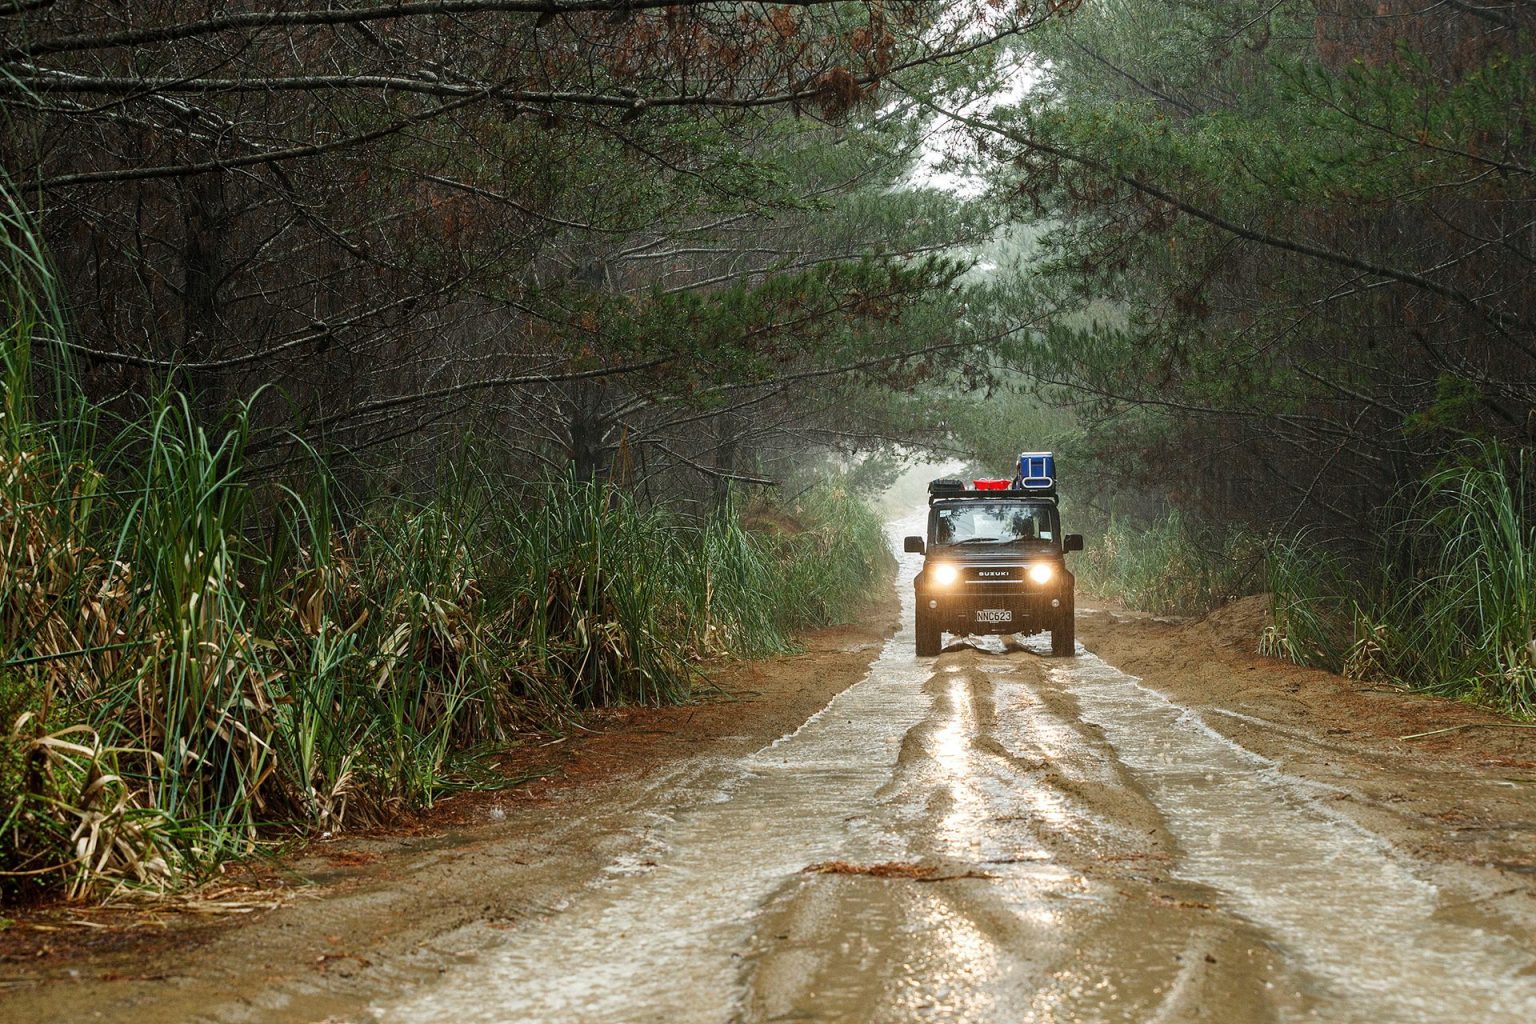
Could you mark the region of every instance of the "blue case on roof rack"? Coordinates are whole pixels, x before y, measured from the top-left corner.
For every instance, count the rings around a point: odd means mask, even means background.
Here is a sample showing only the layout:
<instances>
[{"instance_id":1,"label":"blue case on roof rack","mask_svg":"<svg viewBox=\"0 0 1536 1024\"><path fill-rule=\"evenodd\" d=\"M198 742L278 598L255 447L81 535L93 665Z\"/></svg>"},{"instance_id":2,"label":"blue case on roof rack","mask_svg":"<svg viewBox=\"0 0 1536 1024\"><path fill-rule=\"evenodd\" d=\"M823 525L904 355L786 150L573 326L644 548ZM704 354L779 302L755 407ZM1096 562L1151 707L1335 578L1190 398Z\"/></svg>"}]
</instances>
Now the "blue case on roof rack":
<instances>
[{"instance_id":1,"label":"blue case on roof rack","mask_svg":"<svg viewBox=\"0 0 1536 1024\"><path fill-rule=\"evenodd\" d=\"M1014 482L1015 488L1053 492L1056 484L1056 477L1053 452L1024 452L1019 455L1018 472Z\"/></svg>"}]
</instances>

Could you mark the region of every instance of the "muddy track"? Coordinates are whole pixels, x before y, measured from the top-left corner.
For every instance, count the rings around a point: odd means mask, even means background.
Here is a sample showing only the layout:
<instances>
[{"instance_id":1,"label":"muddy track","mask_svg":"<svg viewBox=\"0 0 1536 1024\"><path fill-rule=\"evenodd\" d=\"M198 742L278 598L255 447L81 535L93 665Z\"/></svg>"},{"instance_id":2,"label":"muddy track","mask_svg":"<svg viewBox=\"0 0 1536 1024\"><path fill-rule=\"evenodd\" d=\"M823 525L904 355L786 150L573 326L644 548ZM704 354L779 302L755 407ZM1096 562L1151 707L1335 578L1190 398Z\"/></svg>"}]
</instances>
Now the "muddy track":
<instances>
[{"instance_id":1,"label":"muddy track","mask_svg":"<svg viewBox=\"0 0 1536 1024\"><path fill-rule=\"evenodd\" d=\"M803 682L765 718L762 708L715 712L712 735L691 741L692 719L667 721L672 746L586 768L603 785L572 785L496 809L501 821L409 842L351 881L221 933L200 950L173 943L138 963L150 979L101 981L102 958L86 956L12 972L0 1019L249 1020L666 1022L763 1021L1528 1021L1536 1018L1533 875L1532 739L1472 709L1395 694L1255 658L1232 638L1255 635L1252 601L1206 623L1182 624L1081 609L1079 657L1053 660L1040 642L955 642L938 659L915 660L909 627L885 642L865 675L857 635L776 670ZM1420 741L1400 737L1448 725L1469 727Z\"/></svg>"}]
</instances>

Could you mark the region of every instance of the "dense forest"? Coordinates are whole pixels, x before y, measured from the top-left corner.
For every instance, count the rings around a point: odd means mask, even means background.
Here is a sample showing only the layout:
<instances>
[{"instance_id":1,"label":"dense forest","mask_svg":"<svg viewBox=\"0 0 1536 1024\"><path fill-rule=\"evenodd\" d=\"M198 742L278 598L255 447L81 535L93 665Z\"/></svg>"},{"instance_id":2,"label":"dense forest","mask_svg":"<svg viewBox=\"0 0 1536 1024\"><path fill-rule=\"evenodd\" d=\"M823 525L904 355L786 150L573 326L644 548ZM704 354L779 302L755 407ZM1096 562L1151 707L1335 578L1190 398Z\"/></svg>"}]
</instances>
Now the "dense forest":
<instances>
[{"instance_id":1,"label":"dense forest","mask_svg":"<svg viewBox=\"0 0 1536 1024\"><path fill-rule=\"evenodd\" d=\"M1281 4L1105 0L1029 35L1041 80L1019 105L963 119L994 164L995 197L1018 219L1050 224L1036 257L1033 286L1074 315L1056 319L1009 368L1073 411L1076 442L1126 508L1168 513L1152 530L1153 574L1175 548L1200 586L1168 589L1168 579L1145 579L1149 592L1195 604L1267 586L1276 594L1277 621L1265 648L1298 659L1530 711L1534 697L1530 447L1536 425L1531 105L1536 79L1527 47L1536 12L1529 3L1314 2ZM1258 573L1242 572L1243 553L1255 553Z\"/></svg>"},{"instance_id":2,"label":"dense forest","mask_svg":"<svg viewBox=\"0 0 1536 1024\"><path fill-rule=\"evenodd\" d=\"M194 15L175 2L114 12L79 3L28 4L10 16L5 159L19 203L37 211L69 313L68 349L86 397L113 409L166 382L193 397L198 421L212 424L246 402L256 425L289 432L260 441L260 458L279 461L304 443L360 472L381 467L402 489L416 486L465 433L496 440L510 472L570 464L581 480L608 474L619 451L638 477L731 479L744 452L771 450L790 422L802 447L847 426L827 389L804 382L902 378L949 344L935 312L914 316L955 278L954 247L981 238L986 225L941 194L899 187L925 124L916 102L879 106L881 81L896 73L920 74L942 89L944 68L1029 24L1005 18L975 37L975 21L932 4L425 3L295 11L269 4L221 5Z\"/></svg>"},{"instance_id":3,"label":"dense forest","mask_svg":"<svg viewBox=\"0 0 1536 1024\"><path fill-rule=\"evenodd\" d=\"M455 787L500 784L487 756L528 729L561 729L589 705L685 697L699 656L781 649L797 629L843 617L883 572L881 524L856 499L911 461L955 457L1000 470L1021 447L1058 449L1074 514L1095 527L1081 578L1152 608L1195 612L1241 592L1276 594L1266 652L1529 712L1536 697L1532 442L1536 356L1530 39L1536 12L1525 0L966 0L962 2L646 0L411 0L317 4L21 1L0 6L7 320L0 450L1 894L15 899L193 879L270 836L385 820Z\"/></svg>"}]
</instances>

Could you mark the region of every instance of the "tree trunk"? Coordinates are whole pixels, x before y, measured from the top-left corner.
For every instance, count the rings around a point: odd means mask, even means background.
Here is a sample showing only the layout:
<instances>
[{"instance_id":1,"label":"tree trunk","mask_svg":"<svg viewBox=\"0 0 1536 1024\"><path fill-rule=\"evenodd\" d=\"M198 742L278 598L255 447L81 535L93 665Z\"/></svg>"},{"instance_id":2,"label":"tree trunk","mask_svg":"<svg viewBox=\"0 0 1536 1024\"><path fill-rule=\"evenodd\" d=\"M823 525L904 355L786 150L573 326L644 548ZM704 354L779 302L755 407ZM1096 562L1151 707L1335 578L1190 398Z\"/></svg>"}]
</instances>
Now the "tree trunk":
<instances>
[{"instance_id":1,"label":"tree trunk","mask_svg":"<svg viewBox=\"0 0 1536 1024\"><path fill-rule=\"evenodd\" d=\"M219 354L224 330L219 292L225 272L229 216L223 174L195 176L184 188L183 291L183 331L179 358L188 364L212 361ZM201 420L208 425L216 424L227 412L228 399L225 376L220 370L192 368L182 371L183 382L193 398Z\"/></svg>"}]
</instances>

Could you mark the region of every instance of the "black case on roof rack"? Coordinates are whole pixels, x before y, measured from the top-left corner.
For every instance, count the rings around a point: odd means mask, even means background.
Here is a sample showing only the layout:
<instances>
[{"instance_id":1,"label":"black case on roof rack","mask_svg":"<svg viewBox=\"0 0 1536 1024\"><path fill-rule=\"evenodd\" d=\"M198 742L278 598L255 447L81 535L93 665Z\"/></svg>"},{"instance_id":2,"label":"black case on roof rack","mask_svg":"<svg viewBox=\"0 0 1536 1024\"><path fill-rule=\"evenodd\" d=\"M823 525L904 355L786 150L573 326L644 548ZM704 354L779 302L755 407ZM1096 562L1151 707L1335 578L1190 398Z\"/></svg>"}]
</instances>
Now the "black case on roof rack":
<instances>
[{"instance_id":1,"label":"black case on roof rack","mask_svg":"<svg viewBox=\"0 0 1536 1024\"><path fill-rule=\"evenodd\" d=\"M966 482L958 478L938 478L931 481L928 487L930 501L936 498L945 498L963 496L966 492Z\"/></svg>"}]
</instances>

